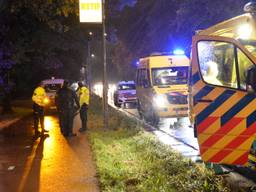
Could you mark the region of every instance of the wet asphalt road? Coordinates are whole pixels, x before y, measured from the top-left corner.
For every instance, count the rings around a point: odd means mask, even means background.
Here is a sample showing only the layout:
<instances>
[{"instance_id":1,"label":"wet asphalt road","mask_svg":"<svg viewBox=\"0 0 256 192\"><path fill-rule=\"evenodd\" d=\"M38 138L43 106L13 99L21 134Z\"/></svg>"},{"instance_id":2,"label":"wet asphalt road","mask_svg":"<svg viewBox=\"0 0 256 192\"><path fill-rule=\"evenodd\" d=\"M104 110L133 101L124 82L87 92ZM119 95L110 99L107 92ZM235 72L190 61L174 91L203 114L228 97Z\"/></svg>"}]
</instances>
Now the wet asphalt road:
<instances>
[{"instance_id":1,"label":"wet asphalt road","mask_svg":"<svg viewBox=\"0 0 256 192\"><path fill-rule=\"evenodd\" d=\"M45 126L48 131L49 129L49 136L46 136L38 138L33 138L33 121L31 117L25 119L8 128L5 129L0 132L0 192L35 192L39 191L46 192L95 192L99 191L97 183L95 168L87 136L87 133L78 133L77 137L66 138L61 135L60 130L56 116L51 115L45 117ZM74 132L77 133L80 126L80 120L77 115L74 125Z\"/></svg>"}]
</instances>

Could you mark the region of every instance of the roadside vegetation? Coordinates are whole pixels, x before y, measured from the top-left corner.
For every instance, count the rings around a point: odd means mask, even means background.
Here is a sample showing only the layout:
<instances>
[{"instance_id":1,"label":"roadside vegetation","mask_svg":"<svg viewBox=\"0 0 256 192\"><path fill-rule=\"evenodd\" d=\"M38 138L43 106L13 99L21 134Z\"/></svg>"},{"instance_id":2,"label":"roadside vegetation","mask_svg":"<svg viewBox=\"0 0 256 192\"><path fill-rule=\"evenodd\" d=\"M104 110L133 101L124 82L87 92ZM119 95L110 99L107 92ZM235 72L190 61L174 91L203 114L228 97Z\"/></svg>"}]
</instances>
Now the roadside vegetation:
<instances>
[{"instance_id":1,"label":"roadside vegetation","mask_svg":"<svg viewBox=\"0 0 256 192\"><path fill-rule=\"evenodd\" d=\"M149 192L166 192L179 191L183 192L200 191L231 191L228 187L224 185L224 179L220 176L216 176L212 170L208 169L202 164L196 164L189 160L184 158L178 153L172 150L158 141L149 133L143 131L140 125L134 121L110 108L109 117L109 129L104 131L100 106L101 100L98 98L93 98L89 114L90 138L96 162L97 171L100 183L101 191L108 192Z\"/></svg>"}]
</instances>

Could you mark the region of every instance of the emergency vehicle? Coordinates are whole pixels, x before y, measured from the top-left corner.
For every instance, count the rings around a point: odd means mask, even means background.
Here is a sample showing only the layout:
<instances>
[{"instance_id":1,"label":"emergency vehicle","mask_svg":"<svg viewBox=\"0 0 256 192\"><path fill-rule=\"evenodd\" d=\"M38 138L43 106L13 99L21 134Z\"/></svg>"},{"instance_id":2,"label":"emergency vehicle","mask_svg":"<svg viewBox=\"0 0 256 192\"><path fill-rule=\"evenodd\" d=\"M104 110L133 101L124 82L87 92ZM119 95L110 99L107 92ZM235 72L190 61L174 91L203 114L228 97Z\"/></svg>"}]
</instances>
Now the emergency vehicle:
<instances>
[{"instance_id":1,"label":"emergency vehicle","mask_svg":"<svg viewBox=\"0 0 256 192\"><path fill-rule=\"evenodd\" d=\"M204 30L198 32L192 39L192 61L190 75L189 103L190 111L190 118L191 122L194 126L195 134L197 136L201 155L203 161L208 162L249 166L255 168L256 156L256 93L256 29L256 3L247 3L244 8L246 14L241 15L222 22Z\"/></svg>"},{"instance_id":2,"label":"emergency vehicle","mask_svg":"<svg viewBox=\"0 0 256 192\"><path fill-rule=\"evenodd\" d=\"M127 103L136 103L137 101L136 93L136 89L135 82L133 81L120 81L119 83L118 81L117 89L114 93L114 102L115 106L120 107L122 106L120 105L125 105Z\"/></svg>"},{"instance_id":3,"label":"emergency vehicle","mask_svg":"<svg viewBox=\"0 0 256 192\"><path fill-rule=\"evenodd\" d=\"M141 117L155 125L157 125L160 118L171 117L182 117L187 116L188 107L187 103L188 87L188 70L190 61L188 57L183 54L179 55L161 54L154 54L140 59L138 64L137 71L136 79L137 101L137 105L138 111Z\"/></svg>"},{"instance_id":4,"label":"emergency vehicle","mask_svg":"<svg viewBox=\"0 0 256 192\"><path fill-rule=\"evenodd\" d=\"M55 97L58 90L60 89L64 82L64 79L60 79L50 78L52 79L47 79L42 81L41 83L44 87L46 92L47 97L44 102L45 102L46 105L44 106L47 108L55 108Z\"/></svg>"}]
</instances>

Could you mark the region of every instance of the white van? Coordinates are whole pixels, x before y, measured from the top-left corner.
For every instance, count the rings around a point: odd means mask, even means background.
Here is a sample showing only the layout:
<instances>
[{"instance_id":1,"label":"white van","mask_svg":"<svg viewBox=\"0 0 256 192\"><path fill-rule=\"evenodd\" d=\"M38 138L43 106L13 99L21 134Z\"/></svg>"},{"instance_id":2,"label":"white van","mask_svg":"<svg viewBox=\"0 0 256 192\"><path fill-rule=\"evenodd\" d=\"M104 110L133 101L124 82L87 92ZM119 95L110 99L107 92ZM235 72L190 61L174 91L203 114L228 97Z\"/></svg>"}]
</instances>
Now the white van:
<instances>
[{"instance_id":1,"label":"white van","mask_svg":"<svg viewBox=\"0 0 256 192\"><path fill-rule=\"evenodd\" d=\"M46 108L54 108L55 106L55 97L57 92L62 86L64 82L64 79L57 79L53 78L51 79L47 79L42 81L41 84L44 86L47 96L49 100L48 104L47 104Z\"/></svg>"},{"instance_id":2,"label":"white van","mask_svg":"<svg viewBox=\"0 0 256 192\"><path fill-rule=\"evenodd\" d=\"M122 106L120 105L125 105L127 103L136 103L137 101L136 93L136 89L135 82L133 81L120 81L118 84L117 90L114 93L114 102L115 106L120 107Z\"/></svg>"}]
</instances>

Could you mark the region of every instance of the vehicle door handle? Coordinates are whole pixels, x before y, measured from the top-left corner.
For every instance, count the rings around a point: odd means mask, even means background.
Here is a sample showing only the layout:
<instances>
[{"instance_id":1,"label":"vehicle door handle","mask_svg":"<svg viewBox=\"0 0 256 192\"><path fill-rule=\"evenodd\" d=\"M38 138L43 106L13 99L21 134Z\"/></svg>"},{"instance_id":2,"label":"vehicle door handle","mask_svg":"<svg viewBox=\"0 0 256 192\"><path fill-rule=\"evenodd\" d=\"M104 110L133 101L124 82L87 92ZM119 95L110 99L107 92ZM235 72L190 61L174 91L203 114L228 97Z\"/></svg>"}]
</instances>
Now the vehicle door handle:
<instances>
[{"instance_id":1,"label":"vehicle door handle","mask_svg":"<svg viewBox=\"0 0 256 192\"><path fill-rule=\"evenodd\" d=\"M208 103L213 102L213 100L207 99L199 99L195 101L199 102Z\"/></svg>"}]
</instances>

